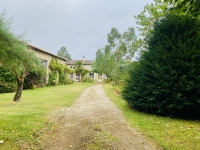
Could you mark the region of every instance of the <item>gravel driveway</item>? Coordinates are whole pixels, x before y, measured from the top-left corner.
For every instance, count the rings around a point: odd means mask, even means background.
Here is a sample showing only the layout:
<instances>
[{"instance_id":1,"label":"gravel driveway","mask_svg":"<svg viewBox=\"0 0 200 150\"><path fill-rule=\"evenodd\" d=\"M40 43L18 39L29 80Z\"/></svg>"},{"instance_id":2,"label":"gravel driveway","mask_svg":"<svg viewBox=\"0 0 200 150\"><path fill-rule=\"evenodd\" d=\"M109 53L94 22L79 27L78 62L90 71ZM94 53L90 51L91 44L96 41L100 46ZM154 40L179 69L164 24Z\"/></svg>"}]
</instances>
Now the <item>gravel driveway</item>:
<instances>
[{"instance_id":1,"label":"gravel driveway","mask_svg":"<svg viewBox=\"0 0 200 150\"><path fill-rule=\"evenodd\" d=\"M129 123L125 119L122 113L108 98L103 90L102 85L98 84L99 85L92 86L86 89L78 99L72 106L55 112L53 116L55 124L53 130L48 134L46 138L43 142L43 149L46 150L153 150L157 147L152 143L146 140L145 137L130 127Z\"/></svg>"}]
</instances>

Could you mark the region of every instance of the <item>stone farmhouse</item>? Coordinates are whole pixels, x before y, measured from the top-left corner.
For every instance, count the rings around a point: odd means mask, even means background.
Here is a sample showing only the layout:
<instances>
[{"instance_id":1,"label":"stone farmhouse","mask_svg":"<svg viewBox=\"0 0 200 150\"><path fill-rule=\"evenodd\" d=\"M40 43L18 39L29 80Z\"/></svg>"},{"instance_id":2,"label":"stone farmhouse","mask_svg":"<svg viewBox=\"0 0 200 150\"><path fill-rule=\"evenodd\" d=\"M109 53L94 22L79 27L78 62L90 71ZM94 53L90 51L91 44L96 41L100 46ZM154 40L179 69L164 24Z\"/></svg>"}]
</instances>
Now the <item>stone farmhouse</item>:
<instances>
[{"instance_id":1,"label":"stone farmhouse","mask_svg":"<svg viewBox=\"0 0 200 150\"><path fill-rule=\"evenodd\" d=\"M51 71L49 67L50 62L52 59L56 59L58 63L62 64L63 65L67 65L70 69L74 69L74 66L77 61L82 61L83 63L83 67L90 71L92 71L93 60L85 60L85 57L83 57L83 60L67 60L53 54L47 51L37 47L30 44L28 44L30 50L34 52L36 56L37 57L41 59L42 66L44 67L46 71L46 75L43 77L46 83L48 80L50 71ZM91 72L87 74L87 76L97 81L98 80L102 80L106 79L106 75L104 74L99 74ZM75 80L73 81L78 81L79 77L76 73L71 73L67 75L69 78Z\"/></svg>"},{"instance_id":2,"label":"stone farmhouse","mask_svg":"<svg viewBox=\"0 0 200 150\"><path fill-rule=\"evenodd\" d=\"M66 63L66 64L69 68L73 69L77 61L82 61L83 63L83 67L88 70L91 71L85 76L87 76L95 80L95 81L102 80L106 79L106 75L104 74L93 73L92 70L93 60L86 60L84 56L82 60L68 60ZM79 75L75 73L70 73L69 78L73 79L74 81L78 81L79 77Z\"/></svg>"},{"instance_id":3,"label":"stone farmhouse","mask_svg":"<svg viewBox=\"0 0 200 150\"><path fill-rule=\"evenodd\" d=\"M37 47L30 44L28 44L29 50L33 51L36 56L37 57L41 59L42 66L43 66L46 72L46 75L42 78L45 78L42 80L46 80L45 82L49 81L48 80L50 71L51 71L49 67L50 63L50 62L53 58L57 60L57 62L59 62L61 64L66 65L66 62L67 60L57 56L49 52Z\"/></svg>"}]
</instances>

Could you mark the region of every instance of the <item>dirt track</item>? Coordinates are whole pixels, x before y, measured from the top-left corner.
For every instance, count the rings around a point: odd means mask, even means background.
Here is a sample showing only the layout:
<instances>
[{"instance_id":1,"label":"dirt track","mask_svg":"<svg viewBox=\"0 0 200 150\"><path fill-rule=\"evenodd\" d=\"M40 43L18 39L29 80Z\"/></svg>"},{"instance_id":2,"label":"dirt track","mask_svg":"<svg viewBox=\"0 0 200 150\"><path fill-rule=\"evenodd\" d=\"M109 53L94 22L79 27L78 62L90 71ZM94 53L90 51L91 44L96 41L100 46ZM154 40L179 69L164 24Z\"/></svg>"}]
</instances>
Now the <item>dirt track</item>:
<instances>
[{"instance_id":1,"label":"dirt track","mask_svg":"<svg viewBox=\"0 0 200 150\"><path fill-rule=\"evenodd\" d=\"M101 84L87 88L84 92L83 92L79 99L75 102L73 106L62 110L57 111L52 117L56 121L56 125L54 131L49 134L43 145L43 150L152 150L156 149L156 146L150 142L144 139L144 137L134 130L130 128L129 124L125 119L120 110L108 99L103 90Z\"/></svg>"}]
</instances>

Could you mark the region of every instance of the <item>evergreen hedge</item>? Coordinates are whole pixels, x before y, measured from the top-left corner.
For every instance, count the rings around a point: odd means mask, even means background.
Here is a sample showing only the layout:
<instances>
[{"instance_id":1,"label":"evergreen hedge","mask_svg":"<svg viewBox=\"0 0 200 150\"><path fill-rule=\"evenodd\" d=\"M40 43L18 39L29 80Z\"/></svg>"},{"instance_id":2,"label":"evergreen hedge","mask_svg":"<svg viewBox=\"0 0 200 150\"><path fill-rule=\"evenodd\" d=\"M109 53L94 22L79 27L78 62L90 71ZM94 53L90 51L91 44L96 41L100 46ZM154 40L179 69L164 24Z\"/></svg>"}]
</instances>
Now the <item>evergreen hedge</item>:
<instances>
[{"instance_id":1,"label":"evergreen hedge","mask_svg":"<svg viewBox=\"0 0 200 150\"><path fill-rule=\"evenodd\" d=\"M200 22L197 18L193 18L189 16L181 16L174 14L169 14L154 24L154 29L147 40L148 46L147 51L144 52L140 58L138 63L130 73L122 93L124 98L132 107L145 112L159 115L179 117L200 118Z\"/></svg>"},{"instance_id":2,"label":"evergreen hedge","mask_svg":"<svg viewBox=\"0 0 200 150\"><path fill-rule=\"evenodd\" d=\"M4 93L13 92L16 90L16 81L15 79L10 72L10 71L2 67L0 67L0 93Z\"/></svg>"}]
</instances>

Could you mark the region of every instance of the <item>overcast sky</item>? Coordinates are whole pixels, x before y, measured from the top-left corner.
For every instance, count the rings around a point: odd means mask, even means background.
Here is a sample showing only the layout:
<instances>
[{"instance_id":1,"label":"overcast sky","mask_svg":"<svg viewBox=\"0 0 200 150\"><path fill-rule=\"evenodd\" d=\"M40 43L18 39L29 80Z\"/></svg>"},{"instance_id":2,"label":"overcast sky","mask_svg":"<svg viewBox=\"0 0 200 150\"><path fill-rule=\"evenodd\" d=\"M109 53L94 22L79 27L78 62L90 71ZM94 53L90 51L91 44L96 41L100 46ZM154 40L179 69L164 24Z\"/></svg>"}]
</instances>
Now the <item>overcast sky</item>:
<instances>
[{"instance_id":1,"label":"overcast sky","mask_svg":"<svg viewBox=\"0 0 200 150\"><path fill-rule=\"evenodd\" d=\"M119 32L123 33L125 31L130 27L134 27L136 30L136 25L135 20L133 16L139 14L147 3L152 3L154 0L0 0L0 7L1 13L5 7L8 17L14 16L12 26L14 33L22 33L23 31L27 31L26 35L31 44L35 46L43 49L57 55L58 50L63 46L65 46L72 57L72 59L81 59L84 55L87 59L94 60L95 58L95 53L99 48L103 48L107 43L107 35L111 30L112 26L113 27L117 28Z\"/></svg>"}]
</instances>

